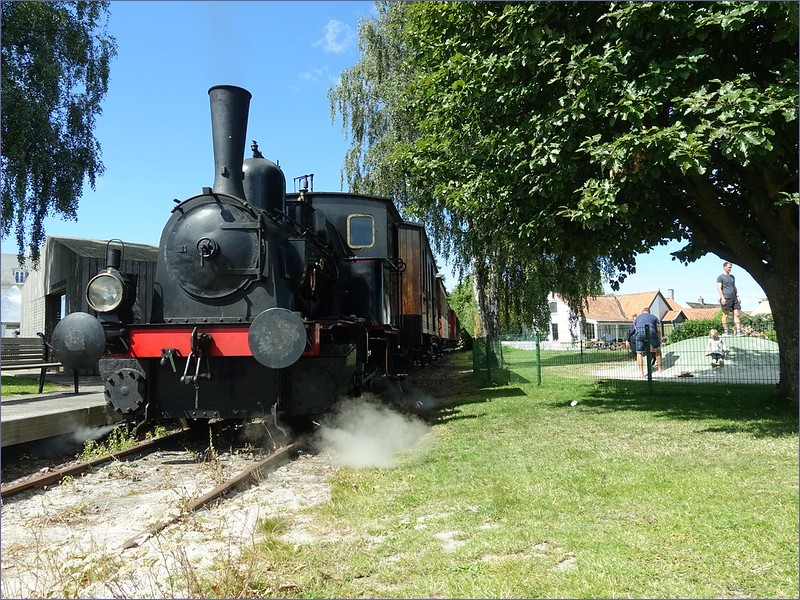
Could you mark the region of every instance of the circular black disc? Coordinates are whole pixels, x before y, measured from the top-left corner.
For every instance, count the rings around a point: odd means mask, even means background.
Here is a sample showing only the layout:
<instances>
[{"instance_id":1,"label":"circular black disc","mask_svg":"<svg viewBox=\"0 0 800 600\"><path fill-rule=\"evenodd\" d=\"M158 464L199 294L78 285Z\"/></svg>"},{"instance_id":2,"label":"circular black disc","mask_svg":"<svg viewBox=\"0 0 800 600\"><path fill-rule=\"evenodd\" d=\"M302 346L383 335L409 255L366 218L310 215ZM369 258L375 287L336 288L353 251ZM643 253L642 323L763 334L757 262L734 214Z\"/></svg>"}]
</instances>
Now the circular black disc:
<instances>
[{"instance_id":1,"label":"circular black disc","mask_svg":"<svg viewBox=\"0 0 800 600\"><path fill-rule=\"evenodd\" d=\"M94 366L105 350L106 342L105 334L102 326L98 320L87 313L75 312L67 315L59 321L53 332L52 339L53 351L56 359L69 368L78 369Z\"/></svg>"},{"instance_id":2,"label":"circular black disc","mask_svg":"<svg viewBox=\"0 0 800 600\"><path fill-rule=\"evenodd\" d=\"M305 326L300 316L295 313L283 308L271 308L260 313L254 320L251 325L248 336L248 344L255 359L260 363L270 368L277 369L288 367L297 361L306 349L307 342Z\"/></svg>"}]
</instances>

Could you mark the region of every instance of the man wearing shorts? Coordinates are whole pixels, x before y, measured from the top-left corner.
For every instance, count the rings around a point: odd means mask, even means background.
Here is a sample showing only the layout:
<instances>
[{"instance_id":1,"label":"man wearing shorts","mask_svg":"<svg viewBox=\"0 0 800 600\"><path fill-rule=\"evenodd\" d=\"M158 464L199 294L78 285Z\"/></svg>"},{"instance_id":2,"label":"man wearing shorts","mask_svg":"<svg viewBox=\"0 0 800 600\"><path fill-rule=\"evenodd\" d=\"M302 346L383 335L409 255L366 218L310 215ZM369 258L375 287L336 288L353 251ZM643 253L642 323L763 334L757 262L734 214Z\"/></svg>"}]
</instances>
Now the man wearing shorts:
<instances>
[{"instance_id":1,"label":"man wearing shorts","mask_svg":"<svg viewBox=\"0 0 800 600\"><path fill-rule=\"evenodd\" d=\"M649 347L651 351L655 351L657 366L659 372L663 371L662 363L660 322L656 316L650 313L649 307L645 307L639 315L634 319L634 326L636 330L634 338L637 355L637 364L642 375L645 376L643 361L643 355L646 349L646 341L649 342ZM645 334L645 326L648 326L649 340Z\"/></svg>"},{"instance_id":2,"label":"man wearing shorts","mask_svg":"<svg viewBox=\"0 0 800 600\"><path fill-rule=\"evenodd\" d=\"M734 332L728 329L728 316L732 311L736 335L740 336L744 335L741 323L740 316L741 305L738 290L736 286L734 276L730 274L732 269L732 263L727 261L723 263L723 273L718 276L716 282L721 308L723 313L722 318L722 326L725 335L733 335Z\"/></svg>"}]
</instances>

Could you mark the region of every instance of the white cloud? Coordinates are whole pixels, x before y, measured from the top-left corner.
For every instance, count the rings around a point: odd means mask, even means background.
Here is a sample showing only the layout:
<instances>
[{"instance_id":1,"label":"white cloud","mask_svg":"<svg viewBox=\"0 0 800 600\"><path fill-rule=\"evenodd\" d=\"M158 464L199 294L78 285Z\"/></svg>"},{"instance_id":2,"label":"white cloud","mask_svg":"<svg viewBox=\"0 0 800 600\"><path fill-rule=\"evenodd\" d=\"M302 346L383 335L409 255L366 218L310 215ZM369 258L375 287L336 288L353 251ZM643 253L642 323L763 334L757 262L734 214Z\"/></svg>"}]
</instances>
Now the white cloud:
<instances>
[{"instance_id":1,"label":"white cloud","mask_svg":"<svg viewBox=\"0 0 800 600\"><path fill-rule=\"evenodd\" d=\"M298 78L304 81L317 82L326 77L326 69L322 68L313 68L308 71L305 71L298 74Z\"/></svg>"},{"instance_id":2,"label":"white cloud","mask_svg":"<svg viewBox=\"0 0 800 600\"><path fill-rule=\"evenodd\" d=\"M336 19L332 19L323 27L324 35L321 39L314 43L314 47L322 47L325 53L342 54L351 48L354 44L356 37L350 26Z\"/></svg>"}]
</instances>

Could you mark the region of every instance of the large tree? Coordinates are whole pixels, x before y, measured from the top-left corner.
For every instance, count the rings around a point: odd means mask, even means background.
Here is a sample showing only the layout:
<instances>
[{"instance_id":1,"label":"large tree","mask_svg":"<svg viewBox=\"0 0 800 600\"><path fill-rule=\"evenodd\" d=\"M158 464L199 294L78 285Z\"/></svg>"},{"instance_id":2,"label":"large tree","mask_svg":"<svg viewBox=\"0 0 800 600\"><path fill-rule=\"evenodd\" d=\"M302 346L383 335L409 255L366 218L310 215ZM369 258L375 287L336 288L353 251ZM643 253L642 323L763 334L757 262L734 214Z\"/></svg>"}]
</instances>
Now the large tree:
<instances>
[{"instance_id":1,"label":"large tree","mask_svg":"<svg viewBox=\"0 0 800 600\"><path fill-rule=\"evenodd\" d=\"M110 61L116 53L116 41L105 32L109 2L19 2L2 0L2 238L15 234L20 258L28 250L34 264L38 263L40 249L45 237L43 221L50 214L75 221L85 179L94 188L96 178L105 171L100 158L101 148L93 134L96 118L101 112L100 104L107 91Z\"/></svg>"},{"instance_id":2,"label":"large tree","mask_svg":"<svg viewBox=\"0 0 800 600\"><path fill-rule=\"evenodd\" d=\"M649 3L415 3L404 28L407 57L415 74L405 96L419 135L397 154L412 182L428 181L434 188L422 210L463 209L500 238L508 237L542 260L572 255L580 260L558 264L561 277L586 264L587 253L611 260L621 279L635 268L635 255L674 238L686 242L676 257L687 262L711 252L742 267L762 286L772 302L781 354L781 385L787 394L797 399L798 362L798 4L793 2Z\"/></svg>"},{"instance_id":3,"label":"large tree","mask_svg":"<svg viewBox=\"0 0 800 600\"><path fill-rule=\"evenodd\" d=\"M436 167L426 166L427 176L411 179L403 162L396 160L397 150L420 138L420 123L408 101L407 91L419 73L410 58L406 32L408 16L415 6L411 3L376 2L378 17L364 20L359 24L361 58L355 66L344 71L340 80L329 92L332 117L341 114L346 137L352 139L343 170L350 191L392 196L407 216L425 221L435 247L461 271L470 270L478 309L479 335L497 336L501 328L519 329L519 320L544 324L550 320L544 299L550 291L559 291L579 310L582 296L601 292L601 277L612 270L605 258L590 251L577 256L572 252L548 252L549 261L543 261L541 255L532 254L529 248L497 236L496 226L474 207L481 204L492 205L496 189L487 181L480 194L474 193L468 202L437 201L432 195L437 192L436 179L447 178L456 185L465 175L456 168L453 173L446 172L447 161ZM514 304L515 324L500 323L498 316L509 312L509 304ZM566 262L578 266L566 276L558 266Z\"/></svg>"},{"instance_id":4,"label":"large tree","mask_svg":"<svg viewBox=\"0 0 800 600\"><path fill-rule=\"evenodd\" d=\"M450 214L458 227L469 227L473 253L501 246L519 267L534 261L545 274L566 282L577 296L586 292L579 275L597 263L614 272L612 283L635 271L635 256L672 239L686 242L675 258L688 262L711 252L742 267L762 286L772 302L781 354L781 389L797 399L798 363L798 6L795 2L459 3L412 3L405 7L402 35L403 73L414 75L402 92L403 118L413 125L414 136L398 143L386 159L414 193L417 214Z\"/></svg>"}]
</instances>

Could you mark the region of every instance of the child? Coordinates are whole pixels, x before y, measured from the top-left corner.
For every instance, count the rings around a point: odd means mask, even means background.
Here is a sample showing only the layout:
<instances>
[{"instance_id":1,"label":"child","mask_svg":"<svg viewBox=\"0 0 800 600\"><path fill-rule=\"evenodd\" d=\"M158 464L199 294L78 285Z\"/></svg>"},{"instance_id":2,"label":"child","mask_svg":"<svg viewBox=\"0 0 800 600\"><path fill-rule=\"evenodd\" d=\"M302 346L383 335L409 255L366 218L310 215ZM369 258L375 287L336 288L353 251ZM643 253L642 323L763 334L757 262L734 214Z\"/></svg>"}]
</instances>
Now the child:
<instances>
[{"instance_id":1,"label":"child","mask_svg":"<svg viewBox=\"0 0 800 600\"><path fill-rule=\"evenodd\" d=\"M709 334L709 337L706 356L710 356L712 360L711 366L723 366L723 359L724 355L727 351L724 341L719 336L718 330L712 329Z\"/></svg>"}]
</instances>

